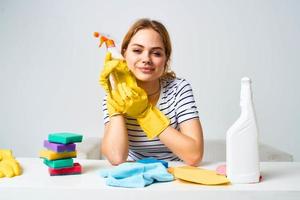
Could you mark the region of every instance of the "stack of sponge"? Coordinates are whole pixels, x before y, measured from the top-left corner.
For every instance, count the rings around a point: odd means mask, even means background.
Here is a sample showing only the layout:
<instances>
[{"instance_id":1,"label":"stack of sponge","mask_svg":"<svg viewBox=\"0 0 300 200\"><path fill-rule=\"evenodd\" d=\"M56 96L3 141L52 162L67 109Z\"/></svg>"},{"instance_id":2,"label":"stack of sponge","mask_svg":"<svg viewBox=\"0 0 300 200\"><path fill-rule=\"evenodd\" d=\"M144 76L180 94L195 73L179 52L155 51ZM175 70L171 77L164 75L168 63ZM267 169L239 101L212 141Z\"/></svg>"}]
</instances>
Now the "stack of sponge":
<instances>
[{"instance_id":1,"label":"stack of sponge","mask_svg":"<svg viewBox=\"0 0 300 200\"><path fill-rule=\"evenodd\" d=\"M74 163L73 158L77 157L76 147L76 143L82 142L82 135L74 133L65 132L61 133L53 133L48 135L48 140L44 140L44 146L48 150L40 150L40 157L44 159L43 163L49 167L49 173L51 176L60 175L81 174L82 168L79 163Z\"/></svg>"}]
</instances>

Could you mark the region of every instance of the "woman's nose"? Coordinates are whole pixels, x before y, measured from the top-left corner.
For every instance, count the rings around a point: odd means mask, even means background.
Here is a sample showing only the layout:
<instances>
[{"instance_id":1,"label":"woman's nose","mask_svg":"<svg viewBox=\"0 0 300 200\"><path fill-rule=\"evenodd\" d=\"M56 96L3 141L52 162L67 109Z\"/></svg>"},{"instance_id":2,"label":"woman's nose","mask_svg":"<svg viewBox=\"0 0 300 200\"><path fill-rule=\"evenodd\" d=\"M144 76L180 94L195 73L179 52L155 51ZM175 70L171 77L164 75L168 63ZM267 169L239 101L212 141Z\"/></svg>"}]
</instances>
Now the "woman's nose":
<instances>
[{"instance_id":1,"label":"woman's nose","mask_svg":"<svg viewBox=\"0 0 300 200\"><path fill-rule=\"evenodd\" d=\"M142 56L142 60L143 64L151 64L151 59L149 54L145 52Z\"/></svg>"}]
</instances>

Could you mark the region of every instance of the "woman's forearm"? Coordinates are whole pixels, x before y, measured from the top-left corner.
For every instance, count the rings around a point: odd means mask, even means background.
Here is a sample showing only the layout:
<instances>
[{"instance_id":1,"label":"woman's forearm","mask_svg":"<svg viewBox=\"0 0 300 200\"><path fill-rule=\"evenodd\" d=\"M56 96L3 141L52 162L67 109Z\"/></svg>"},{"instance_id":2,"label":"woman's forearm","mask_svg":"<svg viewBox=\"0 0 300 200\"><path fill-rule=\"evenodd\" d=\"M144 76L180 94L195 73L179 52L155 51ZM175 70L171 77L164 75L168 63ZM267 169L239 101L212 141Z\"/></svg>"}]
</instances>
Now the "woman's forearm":
<instances>
[{"instance_id":1,"label":"woman's forearm","mask_svg":"<svg viewBox=\"0 0 300 200\"><path fill-rule=\"evenodd\" d=\"M169 127L162 132L159 136L159 138L170 150L187 164L193 166L197 166L200 162L202 160L203 152L203 143L202 130L195 130L196 132L195 136L189 136L184 134L169 126Z\"/></svg>"},{"instance_id":2,"label":"woman's forearm","mask_svg":"<svg viewBox=\"0 0 300 200\"><path fill-rule=\"evenodd\" d=\"M126 160L128 156L128 138L126 126L124 117L122 115L118 115L110 118L110 122L108 122L105 126L104 136L102 141L101 150L103 155L109 160L111 164L116 165L120 164L126 161Z\"/></svg>"}]
</instances>

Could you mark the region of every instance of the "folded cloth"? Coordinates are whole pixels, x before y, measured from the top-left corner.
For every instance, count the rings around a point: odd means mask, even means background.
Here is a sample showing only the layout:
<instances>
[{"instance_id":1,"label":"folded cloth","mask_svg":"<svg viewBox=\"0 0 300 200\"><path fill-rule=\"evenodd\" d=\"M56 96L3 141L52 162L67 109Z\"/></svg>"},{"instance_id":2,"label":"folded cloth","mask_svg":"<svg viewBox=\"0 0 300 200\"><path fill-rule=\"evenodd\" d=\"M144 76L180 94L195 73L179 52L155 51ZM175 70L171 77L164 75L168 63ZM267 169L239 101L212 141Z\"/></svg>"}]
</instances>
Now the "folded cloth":
<instances>
[{"instance_id":1,"label":"folded cloth","mask_svg":"<svg viewBox=\"0 0 300 200\"><path fill-rule=\"evenodd\" d=\"M106 178L106 184L110 186L118 187L137 188L144 187L149 185L155 182L165 182L174 180L174 176L167 172L167 170L161 162L153 163L146 163L128 162L119 165L111 169L105 169L100 172L102 177Z\"/></svg>"},{"instance_id":2,"label":"folded cloth","mask_svg":"<svg viewBox=\"0 0 300 200\"><path fill-rule=\"evenodd\" d=\"M159 160L153 157L147 157L149 158L145 158L143 159L137 160L137 162L142 163L148 164L151 163L156 163L160 162L161 163L167 168L168 168L168 162L163 160Z\"/></svg>"}]
</instances>

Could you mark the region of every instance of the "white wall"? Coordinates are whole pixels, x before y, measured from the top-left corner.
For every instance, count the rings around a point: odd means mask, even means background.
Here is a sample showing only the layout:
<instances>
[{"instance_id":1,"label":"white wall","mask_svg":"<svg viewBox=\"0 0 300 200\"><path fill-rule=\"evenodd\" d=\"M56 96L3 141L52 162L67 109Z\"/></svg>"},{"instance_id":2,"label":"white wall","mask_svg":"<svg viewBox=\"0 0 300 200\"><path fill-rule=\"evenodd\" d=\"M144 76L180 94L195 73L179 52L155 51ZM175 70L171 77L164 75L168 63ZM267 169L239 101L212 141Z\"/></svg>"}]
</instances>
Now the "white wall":
<instances>
[{"instance_id":1,"label":"white wall","mask_svg":"<svg viewBox=\"0 0 300 200\"><path fill-rule=\"evenodd\" d=\"M11 148L17 156L36 156L42 147L42 142L51 131L72 131L81 133L85 136L100 136L102 131L101 99L104 94L97 82L103 59L105 49L98 49L96 40L91 36L94 31L108 32L120 41L130 25L138 18L147 17L160 20L168 27L173 41L174 50L172 67L180 77L184 77L192 83L197 101L206 138L225 138L226 131L239 115L240 77L249 76L253 81L254 98L260 130L260 141L266 143L293 154L296 160L300 161L300 127L299 123L300 115L299 81L300 51L300 1L294 0L249 0L245 1L235 0L200 0L172 0L168 1L154 0L149 1L133 0L120 1L116 0L103 1L99 0L72 1L64 0L51 1L27 0L0 0L0 148Z\"/></svg>"}]
</instances>

